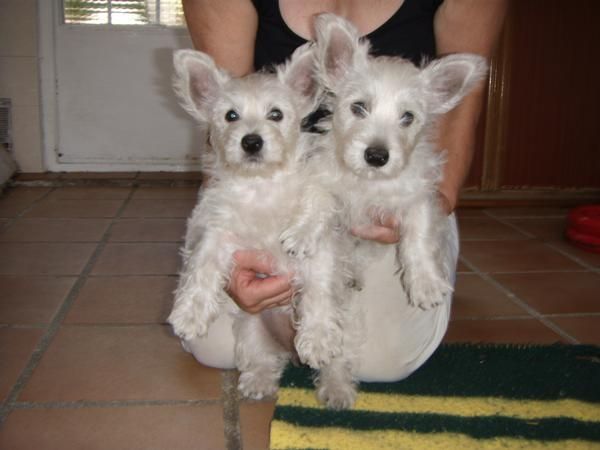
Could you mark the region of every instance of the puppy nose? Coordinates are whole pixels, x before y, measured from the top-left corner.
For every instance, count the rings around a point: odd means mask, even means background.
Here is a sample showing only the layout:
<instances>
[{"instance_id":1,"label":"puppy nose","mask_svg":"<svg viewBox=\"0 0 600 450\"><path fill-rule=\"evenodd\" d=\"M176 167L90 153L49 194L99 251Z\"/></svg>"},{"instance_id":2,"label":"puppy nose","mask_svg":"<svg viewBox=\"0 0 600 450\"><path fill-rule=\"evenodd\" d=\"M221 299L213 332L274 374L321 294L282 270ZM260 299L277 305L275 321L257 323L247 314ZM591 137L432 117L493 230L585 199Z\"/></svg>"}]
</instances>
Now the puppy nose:
<instances>
[{"instance_id":1,"label":"puppy nose","mask_svg":"<svg viewBox=\"0 0 600 450\"><path fill-rule=\"evenodd\" d=\"M260 151L263 145L263 140L261 136L257 134L249 134L242 137L241 144L244 151L249 154L254 154Z\"/></svg>"},{"instance_id":2,"label":"puppy nose","mask_svg":"<svg viewBox=\"0 0 600 450\"><path fill-rule=\"evenodd\" d=\"M364 158L367 163L372 166L377 167L382 167L388 162L389 158L389 153L387 149L382 147L368 147L364 153Z\"/></svg>"}]
</instances>

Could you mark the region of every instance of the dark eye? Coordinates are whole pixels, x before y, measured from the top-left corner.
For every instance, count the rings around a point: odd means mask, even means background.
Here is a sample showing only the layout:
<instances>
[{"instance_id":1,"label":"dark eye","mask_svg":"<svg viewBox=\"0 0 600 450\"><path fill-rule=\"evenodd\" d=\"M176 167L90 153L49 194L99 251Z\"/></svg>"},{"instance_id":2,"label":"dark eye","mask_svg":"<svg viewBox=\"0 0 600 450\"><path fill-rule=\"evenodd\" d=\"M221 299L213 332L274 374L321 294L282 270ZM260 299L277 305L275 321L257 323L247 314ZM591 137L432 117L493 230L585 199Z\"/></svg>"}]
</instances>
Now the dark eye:
<instances>
[{"instance_id":1,"label":"dark eye","mask_svg":"<svg viewBox=\"0 0 600 450\"><path fill-rule=\"evenodd\" d=\"M283 118L283 114L281 110L277 108L273 108L267 115L267 119L277 122L281 121Z\"/></svg>"},{"instance_id":2,"label":"dark eye","mask_svg":"<svg viewBox=\"0 0 600 450\"><path fill-rule=\"evenodd\" d=\"M230 110L226 112L225 116L225 120L228 122L233 122L239 120L240 116L239 115L236 111L232 110Z\"/></svg>"},{"instance_id":3,"label":"dark eye","mask_svg":"<svg viewBox=\"0 0 600 450\"><path fill-rule=\"evenodd\" d=\"M407 127L413 123L414 119L415 118L413 113L409 111L405 111L401 117L400 122L402 126Z\"/></svg>"},{"instance_id":4,"label":"dark eye","mask_svg":"<svg viewBox=\"0 0 600 450\"><path fill-rule=\"evenodd\" d=\"M368 113L367 108L364 102L359 101L351 104L350 108L353 114L357 117L362 118L366 117L367 113Z\"/></svg>"}]
</instances>

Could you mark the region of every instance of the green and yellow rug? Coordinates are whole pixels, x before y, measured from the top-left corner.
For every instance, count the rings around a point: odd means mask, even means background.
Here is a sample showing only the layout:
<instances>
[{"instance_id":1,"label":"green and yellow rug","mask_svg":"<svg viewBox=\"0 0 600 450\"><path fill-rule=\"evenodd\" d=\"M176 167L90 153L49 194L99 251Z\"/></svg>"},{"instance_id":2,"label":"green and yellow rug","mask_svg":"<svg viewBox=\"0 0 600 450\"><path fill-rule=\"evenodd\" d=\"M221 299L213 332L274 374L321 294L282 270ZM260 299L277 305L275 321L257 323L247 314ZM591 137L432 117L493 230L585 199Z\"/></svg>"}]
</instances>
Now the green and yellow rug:
<instances>
[{"instance_id":1,"label":"green and yellow rug","mask_svg":"<svg viewBox=\"0 0 600 450\"><path fill-rule=\"evenodd\" d=\"M407 379L396 383L362 383L357 401L353 409L348 411L331 411L319 406L316 400L310 370L303 368L289 368L283 377L271 428L271 450L290 449L380 450L393 449L497 449L512 448L535 449L600 449L600 346L508 346L446 345L439 348L426 364Z\"/></svg>"}]
</instances>

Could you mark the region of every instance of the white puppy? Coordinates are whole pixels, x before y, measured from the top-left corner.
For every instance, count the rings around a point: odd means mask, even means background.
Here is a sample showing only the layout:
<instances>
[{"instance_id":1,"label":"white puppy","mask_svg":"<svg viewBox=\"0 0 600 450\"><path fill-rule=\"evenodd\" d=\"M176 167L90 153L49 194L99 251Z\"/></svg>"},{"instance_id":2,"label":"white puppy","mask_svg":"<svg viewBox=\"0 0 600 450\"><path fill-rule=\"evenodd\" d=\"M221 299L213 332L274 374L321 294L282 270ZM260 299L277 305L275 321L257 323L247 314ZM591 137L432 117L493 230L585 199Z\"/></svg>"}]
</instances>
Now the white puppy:
<instances>
[{"instance_id":1,"label":"white puppy","mask_svg":"<svg viewBox=\"0 0 600 450\"><path fill-rule=\"evenodd\" d=\"M344 301L343 262L338 248L339 228L334 225L339 206L332 195L321 187L320 174L308 171L306 161L311 152L310 136L300 132L300 121L315 107L314 57L312 48L308 44L297 50L288 63L276 68L276 73L258 73L235 79L217 67L207 54L190 50L177 51L174 60L176 72L175 87L185 109L199 121L207 125L212 150L209 159L211 178L189 220L183 255L184 261L173 309L168 319L177 335L184 339L205 335L212 322L221 314L237 313L234 326L236 364L241 373L238 389L246 396L256 399L276 393L282 370L295 350L301 360L314 368L324 369L320 379L320 397L332 407L346 406L353 400L354 388L351 378L343 369L346 365L342 353ZM239 249L254 249L273 256L273 274L291 273L298 293L292 306L279 307L254 316L241 312L225 292L233 266L232 254Z\"/></svg>"},{"instance_id":2,"label":"white puppy","mask_svg":"<svg viewBox=\"0 0 600 450\"><path fill-rule=\"evenodd\" d=\"M426 310L451 299L452 286L442 262L447 235L454 228L437 203L436 190L441 178L443 155L432 143L432 133L436 119L456 106L461 100L486 74L487 64L483 57L470 54L456 54L437 59L420 68L401 58L369 56L369 42L360 39L356 29L347 21L330 13L317 16L315 25L318 49L318 74L325 89L331 93L329 103L333 114L326 146L332 149L333 166L339 171L339 179L334 188L346 202L349 215L348 226L354 227L373 222L379 216L392 217L398 223L401 239L396 251L402 282L411 304ZM359 254L376 252L383 246L362 242L359 246ZM359 266L357 275L359 279L361 270Z\"/></svg>"}]
</instances>

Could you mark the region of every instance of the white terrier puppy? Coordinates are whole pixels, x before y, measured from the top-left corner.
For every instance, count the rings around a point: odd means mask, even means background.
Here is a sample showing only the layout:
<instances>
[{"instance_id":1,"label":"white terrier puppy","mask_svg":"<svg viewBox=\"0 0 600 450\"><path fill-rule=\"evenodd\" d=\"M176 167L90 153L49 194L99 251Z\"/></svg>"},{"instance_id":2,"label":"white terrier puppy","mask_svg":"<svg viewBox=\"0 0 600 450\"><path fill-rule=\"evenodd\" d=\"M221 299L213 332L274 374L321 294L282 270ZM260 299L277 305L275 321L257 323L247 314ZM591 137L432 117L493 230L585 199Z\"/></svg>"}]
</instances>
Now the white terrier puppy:
<instances>
[{"instance_id":1,"label":"white terrier puppy","mask_svg":"<svg viewBox=\"0 0 600 450\"><path fill-rule=\"evenodd\" d=\"M239 388L243 395L257 399L274 394L282 371L295 350L302 362L322 371L319 381L319 397L333 407L347 406L354 400L354 387L351 379L343 369L347 365L342 354L343 301L345 292L342 259L338 247L340 227L334 224L340 208L333 196L321 186L320 175L306 169L311 150L310 135L300 132L300 121L315 107L317 86L314 80L314 49L306 44L295 52L288 63L276 68L276 73L255 73L242 78L233 78L217 67L209 55L191 50L177 51L174 58L176 73L175 88L185 109L200 122L207 125L211 150L209 159L211 178L189 220L183 253L184 265L176 292L174 307L168 319L177 335L184 339L207 335L210 324L221 314L234 313L235 359L240 372ZM293 273L292 282L298 292L292 306L281 306L255 316L241 312L225 292L233 266L233 253L241 249L254 249L273 256L273 274Z\"/></svg>"},{"instance_id":2,"label":"white terrier puppy","mask_svg":"<svg viewBox=\"0 0 600 450\"><path fill-rule=\"evenodd\" d=\"M422 68L416 67L409 61L395 57L369 57L369 43L360 39L356 29L346 20L331 14L317 16L315 24L318 50L318 75L324 88L330 92L329 106L332 111L331 132L325 138L335 167L340 173L334 187L347 205L349 227L357 227L388 217L398 224L401 240L397 247L397 257L402 283L411 304L427 310L450 299L453 288L442 262L443 243L454 228L437 203L436 190L441 178L444 156L432 143L432 133L436 119L456 106L461 100L486 74L487 64L483 57L470 54L457 54L434 60ZM376 252L381 245L361 241L358 255ZM360 281L360 262L355 271Z\"/></svg>"}]
</instances>

